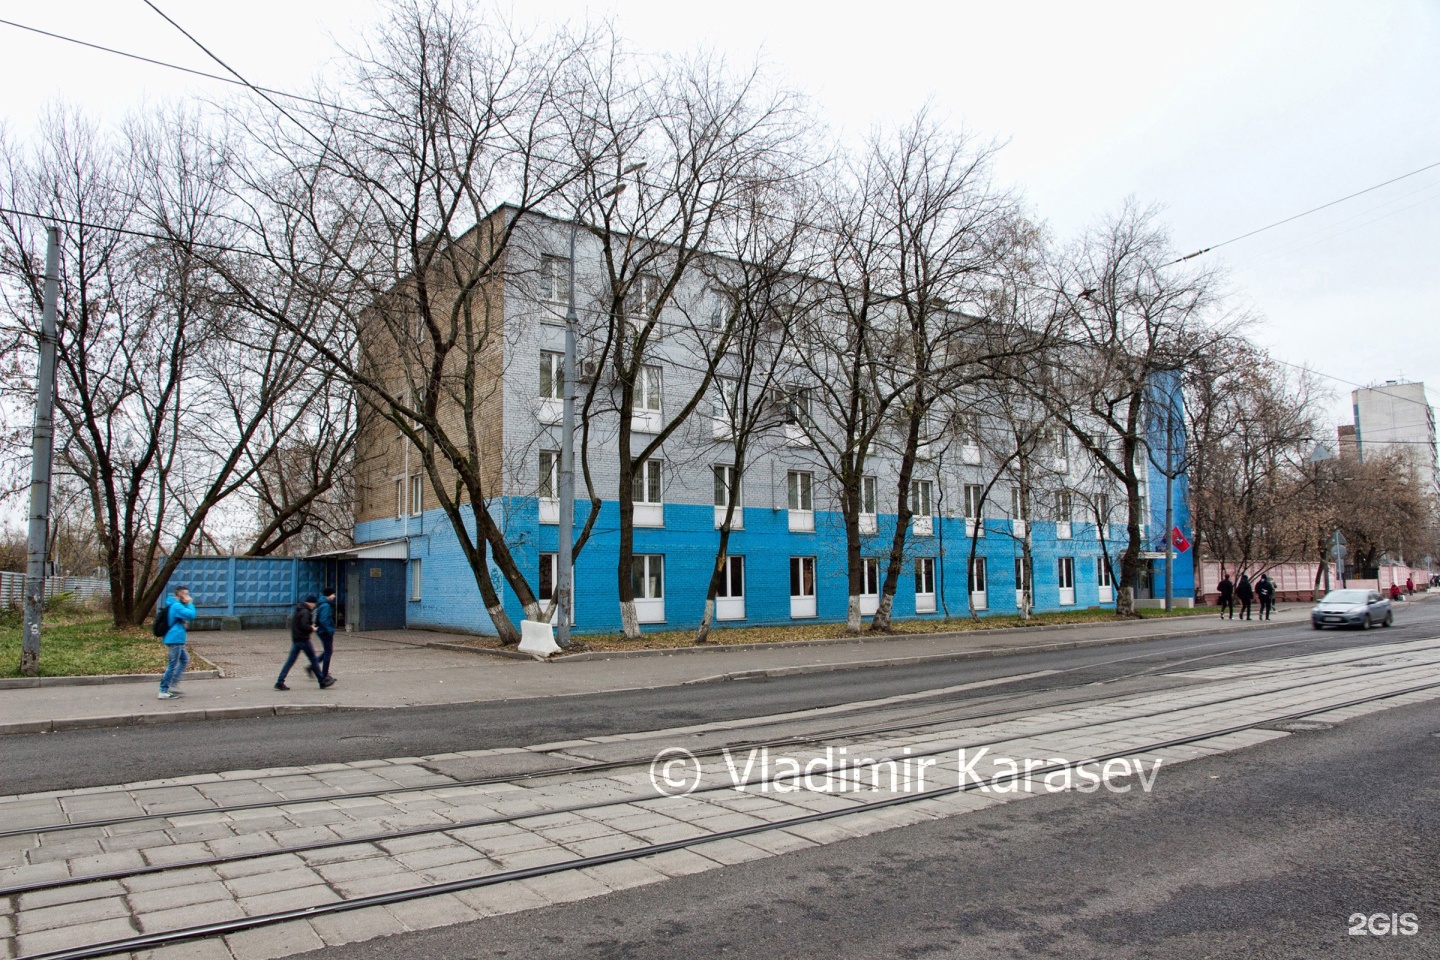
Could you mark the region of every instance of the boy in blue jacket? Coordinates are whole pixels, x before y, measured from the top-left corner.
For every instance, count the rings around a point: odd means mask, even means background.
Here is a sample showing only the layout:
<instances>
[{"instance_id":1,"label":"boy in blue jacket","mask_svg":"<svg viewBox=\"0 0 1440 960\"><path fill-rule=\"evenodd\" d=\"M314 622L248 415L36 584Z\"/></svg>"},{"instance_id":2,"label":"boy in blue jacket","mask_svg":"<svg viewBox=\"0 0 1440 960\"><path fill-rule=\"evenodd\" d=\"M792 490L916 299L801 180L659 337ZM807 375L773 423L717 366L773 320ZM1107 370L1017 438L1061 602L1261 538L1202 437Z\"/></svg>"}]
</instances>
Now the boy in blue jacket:
<instances>
[{"instance_id":1,"label":"boy in blue jacket","mask_svg":"<svg viewBox=\"0 0 1440 960\"><path fill-rule=\"evenodd\" d=\"M173 699L181 695L177 688L181 677L189 662L186 623L196 620L196 612L188 587L181 586L176 588L164 608L168 625L163 641L167 649L168 658L167 667L160 681L159 699Z\"/></svg>"}]
</instances>

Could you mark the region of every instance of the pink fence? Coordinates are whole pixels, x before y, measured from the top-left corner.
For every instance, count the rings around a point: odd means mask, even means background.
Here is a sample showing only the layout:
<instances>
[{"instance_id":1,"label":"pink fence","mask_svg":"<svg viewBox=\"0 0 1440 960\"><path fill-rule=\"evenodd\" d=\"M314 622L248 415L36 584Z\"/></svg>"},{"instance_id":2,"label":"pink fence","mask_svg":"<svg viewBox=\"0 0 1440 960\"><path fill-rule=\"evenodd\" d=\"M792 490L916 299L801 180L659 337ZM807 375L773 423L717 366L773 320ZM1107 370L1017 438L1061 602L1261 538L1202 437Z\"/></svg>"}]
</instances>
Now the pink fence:
<instances>
[{"instance_id":1,"label":"pink fence","mask_svg":"<svg viewBox=\"0 0 1440 960\"><path fill-rule=\"evenodd\" d=\"M1253 578L1263 571L1276 583L1278 600L1309 600L1312 596L1320 563L1285 563L1268 565L1262 562L1253 562L1242 571L1234 564L1224 563L1225 570L1237 581L1240 572L1249 573ZM1397 583L1404 589L1407 577L1412 578L1417 590L1425 590L1431 574L1423 569L1404 566L1381 566L1379 570L1379 579L1348 579L1345 586L1363 589L1367 588L1388 591L1391 583ZM1217 602L1216 585L1221 578L1221 563L1207 560L1203 565L1204 602L1211 605ZM1333 589L1340 586L1339 575L1333 562L1330 566L1330 584Z\"/></svg>"}]
</instances>

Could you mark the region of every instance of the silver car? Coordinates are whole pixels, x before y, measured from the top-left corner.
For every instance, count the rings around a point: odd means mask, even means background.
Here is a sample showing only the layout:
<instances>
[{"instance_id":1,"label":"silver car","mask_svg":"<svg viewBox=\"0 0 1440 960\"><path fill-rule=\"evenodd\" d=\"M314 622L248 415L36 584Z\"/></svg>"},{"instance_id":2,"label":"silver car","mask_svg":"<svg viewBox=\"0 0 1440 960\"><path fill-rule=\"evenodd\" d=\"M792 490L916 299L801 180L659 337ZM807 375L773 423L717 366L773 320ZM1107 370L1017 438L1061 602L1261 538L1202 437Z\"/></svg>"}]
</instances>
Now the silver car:
<instances>
[{"instance_id":1,"label":"silver car","mask_svg":"<svg viewBox=\"0 0 1440 960\"><path fill-rule=\"evenodd\" d=\"M1312 627L1317 630L1329 626L1356 626L1366 630L1375 623L1387 627L1393 623L1393 614L1390 601L1375 590L1359 589L1331 590L1311 611Z\"/></svg>"}]
</instances>

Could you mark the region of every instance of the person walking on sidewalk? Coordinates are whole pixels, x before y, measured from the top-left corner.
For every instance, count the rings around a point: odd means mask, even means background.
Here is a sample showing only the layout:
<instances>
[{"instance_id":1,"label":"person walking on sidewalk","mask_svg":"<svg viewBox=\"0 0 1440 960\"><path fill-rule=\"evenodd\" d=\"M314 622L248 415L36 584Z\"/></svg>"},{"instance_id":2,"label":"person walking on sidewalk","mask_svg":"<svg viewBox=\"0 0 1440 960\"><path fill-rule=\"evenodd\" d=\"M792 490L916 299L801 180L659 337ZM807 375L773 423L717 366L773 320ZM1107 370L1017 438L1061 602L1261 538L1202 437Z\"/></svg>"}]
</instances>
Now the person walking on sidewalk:
<instances>
[{"instance_id":1,"label":"person walking on sidewalk","mask_svg":"<svg viewBox=\"0 0 1440 960\"><path fill-rule=\"evenodd\" d=\"M1234 583L1226 572L1217 586L1218 600L1220 611L1220 616L1224 618L1228 609L1230 619L1234 619Z\"/></svg>"},{"instance_id":2,"label":"person walking on sidewalk","mask_svg":"<svg viewBox=\"0 0 1440 960\"><path fill-rule=\"evenodd\" d=\"M289 655L274 686L276 690L286 691L290 689L285 683L285 679L296 661L302 653L308 658L312 675L317 677L321 689L334 685L334 680L325 677L317 659L311 640L316 630L314 613L319 600L313 595L309 595L296 605L289 618L289 623L291 638L291 647Z\"/></svg>"},{"instance_id":3,"label":"person walking on sidewalk","mask_svg":"<svg viewBox=\"0 0 1440 960\"><path fill-rule=\"evenodd\" d=\"M1263 572L1255 587L1255 592L1260 604L1260 619L1270 621L1274 608L1274 600L1276 592L1274 584L1267 575Z\"/></svg>"},{"instance_id":4,"label":"person walking on sidewalk","mask_svg":"<svg viewBox=\"0 0 1440 960\"><path fill-rule=\"evenodd\" d=\"M1251 608L1254 597L1254 590L1247 574L1242 573L1239 581L1235 588L1235 596L1241 603L1240 619L1251 620Z\"/></svg>"},{"instance_id":5,"label":"person walking on sidewalk","mask_svg":"<svg viewBox=\"0 0 1440 960\"><path fill-rule=\"evenodd\" d=\"M187 646L187 623L196 620L196 612L188 587L178 586L156 617L163 617L166 625L162 638L167 650L167 667L161 678L158 699L173 699L182 696L178 688L183 673L189 662Z\"/></svg>"},{"instance_id":6,"label":"person walking on sidewalk","mask_svg":"<svg viewBox=\"0 0 1440 960\"><path fill-rule=\"evenodd\" d=\"M323 591L322 598L315 611L316 633L322 643L322 650L319 656L321 676L331 679L330 666L333 653L336 621L335 614L336 592L334 588L328 587ZM314 675L314 669L307 666L307 671Z\"/></svg>"},{"instance_id":7,"label":"person walking on sidewalk","mask_svg":"<svg viewBox=\"0 0 1440 960\"><path fill-rule=\"evenodd\" d=\"M1413 596L1415 590L1413 577L1407 576L1406 585L1406 596Z\"/></svg>"}]
</instances>

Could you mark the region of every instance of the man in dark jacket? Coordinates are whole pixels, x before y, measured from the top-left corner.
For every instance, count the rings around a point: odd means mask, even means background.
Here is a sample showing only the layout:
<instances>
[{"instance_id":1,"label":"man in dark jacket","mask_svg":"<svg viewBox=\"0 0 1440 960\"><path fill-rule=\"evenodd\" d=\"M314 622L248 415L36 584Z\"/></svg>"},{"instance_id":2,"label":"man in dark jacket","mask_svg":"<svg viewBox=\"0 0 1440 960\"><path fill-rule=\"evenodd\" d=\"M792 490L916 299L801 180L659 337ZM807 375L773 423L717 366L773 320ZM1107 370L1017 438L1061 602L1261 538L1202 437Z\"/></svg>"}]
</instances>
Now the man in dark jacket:
<instances>
[{"instance_id":1,"label":"man in dark jacket","mask_svg":"<svg viewBox=\"0 0 1440 960\"><path fill-rule=\"evenodd\" d=\"M335 681L326 677L318 662L311 640L316 629L314 617L314 611L318 603L318 598L313 595L309 595L296 605L289 618L289 625L291 636L291 650L275 684L275 689L283 691L291 689L285 684L286 676L302 652L308 659L312 674L318 678L321 689L331 686Z\"/></svg>"},{"instance_id":2,"label":"man in dark jacket","mask_svg":"<svg viewBox=\"0 0 1440 960\"><path fill-rule=\"evenodd\" d=\"M1235 595L1241 604L1240 619L1251 619L1251 607L1254 596L1254 591L1248 575L1243 573L1235 589Z\"/></svg>"},{"instance_id":3,"label":"man in dark jacket","mask_svg":"<svg viewBox=\"0 0 1440 960\"><path fill-rule=\"evenodd\" d=\"M322 650L319 656L321 675L326 678L333 679L330 668L334 644L336 621L335 613L336 595L334 588L327 587L323 593L322 598L315 611L316 633L322 645ZM308 672L314 673L313 668L307 667Z\"/></svg>"},{"instance_id":4,"label":"man in dark jacket","mask_svg":"<svg viewBox=\"0 0 1440 960\"><path fill-rule=\"evenodd\" d=\"M1274 609L1274 600L1276 592L1274 584L1266 574L1262 573L1255 586L1255 594L1260 604L1260 615L1262 620L1270 620Z\"/></svg>"},{"instance_id":5,"label":"man in dark jacket","mask_svg":"<svg viewBox=\"0 0 1440 960\"><path fill-rule=\"evenodd\" d=\"M1217 587L1220 614L1223 619L1228 609L1230 618L1234 619L1234 584L1228 574L1224 574Z\"/></svg>"}]
</instances>

